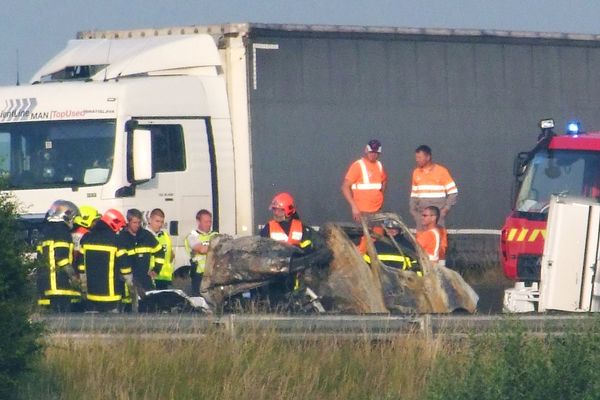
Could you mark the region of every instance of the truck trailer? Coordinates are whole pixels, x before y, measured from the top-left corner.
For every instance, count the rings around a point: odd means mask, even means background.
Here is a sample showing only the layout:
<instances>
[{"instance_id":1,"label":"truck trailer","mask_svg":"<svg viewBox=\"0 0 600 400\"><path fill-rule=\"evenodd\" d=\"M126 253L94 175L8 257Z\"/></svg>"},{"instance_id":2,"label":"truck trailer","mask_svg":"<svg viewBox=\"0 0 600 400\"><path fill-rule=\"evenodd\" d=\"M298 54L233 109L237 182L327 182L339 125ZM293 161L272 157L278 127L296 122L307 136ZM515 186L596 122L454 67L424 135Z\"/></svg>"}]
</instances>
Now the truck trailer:
<instances>
[{"instance_id":1,"label":"truck trailer","mask_svg":"<svg viewBox=\"0 0 600 400\"><path fill-rule=\"evenodd\" d=\"M449 168L459 186L459 202L448 218L450 237L468 237L471 248L496 255L496 244L503 218L511 208L510 158L529 139L521 134L521 127L541 114L580 117L592 124L600 124L598 69L592 67L600 58L600 42L596 36L524 32L370 27L283 25L246 23L116 31L83 31L31 78L30 85L0 88L0 170L8 189L22 202L24 219L30 222L29 240L35 240L35 224L40 221L52 201L61 198L101 209L137 207L146 213L157 206L163 209L177 249L177 266L187 263L182 247L185 235L195 227L194 215L201 207L213 211L216 230L235 235L252 235L269 216L268 206L274 193L286 190L294 195L302 218L313 225L350 219L350 211L339 190L346 168L360 156L368 139L377 138L383 142L383 161L390 178L384 209L409 218L408 201L415 148L423 143L432 146L435 159Z\"/></svg>"}]
</instances>

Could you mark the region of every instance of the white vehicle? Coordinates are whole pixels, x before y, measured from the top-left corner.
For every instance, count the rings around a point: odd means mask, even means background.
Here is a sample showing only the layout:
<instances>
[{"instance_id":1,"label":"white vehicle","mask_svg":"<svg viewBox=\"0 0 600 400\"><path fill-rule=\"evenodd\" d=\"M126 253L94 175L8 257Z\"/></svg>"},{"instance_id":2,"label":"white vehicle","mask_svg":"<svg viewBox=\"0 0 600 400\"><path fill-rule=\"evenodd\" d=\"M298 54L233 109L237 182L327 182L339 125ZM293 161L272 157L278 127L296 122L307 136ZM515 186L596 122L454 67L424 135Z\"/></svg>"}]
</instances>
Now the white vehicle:
<instances>
[{"instance_id":1,"label":"white vehicle","mask_svg":"<svg viewBox=\"0 0 600 400\"><path fill-rule=\"evenodd\" d=\"M562 195L552 195L549 206L547 234L541 259L540 281L528 286L519 283L513 288L505 290L504 311L513 313L555 310L571 312L600 312L600 276L598 269L600 258L600 203L595 199Z\"/></svg>"},{"instance_id":2,"label":"white vehicle","mask_svg":"<svg viewBox=\"0 0 600 400\"><path fill-rule=\"evenodd\" d=\"M39 222L54 199L67 199L79 205L92 205L103 211L111 207L123 211L135 207L146 213L158 206L164 210L176 247L177 266L186 264L187 258L182 249L185 235L196 226L195 213L205 207L213 212L215 228L228 233L250 233L252 219L249 200L236 204L236 193L243 198L249 198L249 177L247 141L236 142L240 171L235 171L234 146L225 77L222 70L221 59L213 38L207 34L182 36L124 40L74 40L59 54L38 71L32 79L33 85L0 89L0 97L5 106L0 113L0 170L9 180L10 188L22 203L26 219Z\"/></svg>"},{"instance_id":3,"label":"white vehicle","mask_svg":"<svg viewBox=\"0 0 600 400\"><path fill-rule=\"evenodd\" d=\"M0 88L0 174L24 206L24 217L31 222L40 221L50 204L60 198L101 209L116 208L123 211L135 206L146 213L157 206L163 209L177 248L177 266L187 263L182 246L185 235L196 226L194 215L201 208L212 210L217 230L234 235L252 234L269 216L268 206L274 194L287 190L295 196L300 214L311 225L350 219L350 210L339 190L346 169L360 154L367 141L376 137L383 142L383 161L391 179L386 192L386 210L408 215L408 187L414 163L413 149L424 142L434 146L435 158L444 161L465 189L452 213L452 235L466 236L451 248L478 263L496 252L499 221L504 217L508 195L490 196L490 193L510 194L511 180L498 179L498 172L511 166L504 154L517 151L523 140L513 123L524 119L524 101L535 108L545 108L548 97L555 108L566 109L593 78L594 62L600 55L597 37L494 31L381 27L248 24L225 24L136 30L82 32L32 77L29 85ZM592 125L598 123L596 91L589 91L587 102L577 105L582 117ZM562 74L560 60L578 58L578 73ZM474 168L475 157L486 160L493 168ZM542 86L551 96L539 92ZM545 60L541 69L537 60Z\"/></svg>"}]
</instances>

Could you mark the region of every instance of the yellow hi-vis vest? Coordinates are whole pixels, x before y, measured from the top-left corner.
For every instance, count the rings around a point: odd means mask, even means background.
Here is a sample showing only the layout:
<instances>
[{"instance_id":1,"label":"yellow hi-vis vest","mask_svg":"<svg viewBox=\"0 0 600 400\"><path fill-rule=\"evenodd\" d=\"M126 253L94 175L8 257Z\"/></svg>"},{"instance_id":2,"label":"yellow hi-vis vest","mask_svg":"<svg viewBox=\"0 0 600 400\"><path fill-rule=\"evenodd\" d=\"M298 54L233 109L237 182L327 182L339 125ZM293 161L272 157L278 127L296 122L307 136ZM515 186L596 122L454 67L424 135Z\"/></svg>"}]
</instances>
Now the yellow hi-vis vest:
<instances>
[{"instance_id":1,"label":"yellow hi-vis vest","mask_svg":"<svg viewBox=\"0 0 600 400\"><path fill-rule=\"evenodd\" d=\"M185 239L184 243L186 250L190 256L190 260L193 271L199 274L203 274L205 270L206 258L207 258L206 254L202 254L194 252L189 242L189 238L192 236L196 237L198 241L205 245L208 245L213 236L217 235L219 233L212 231L207 233L201 232L197 230L192 230Z\"/></svg>"},{"instance_id":2,"label":"yellow hi-vis vest","mask_svg":"<svg viewBox=\"0 0 600 400\"><path fill-rule=\"evenodd\" d=\"M172 281L173 272L172 253L172 241L170 236L167 231L161 230L156 236L157 239L163 250L164 262L159 274L155 278L155 280L168 281Z\"/></svg>"}]
</instances>

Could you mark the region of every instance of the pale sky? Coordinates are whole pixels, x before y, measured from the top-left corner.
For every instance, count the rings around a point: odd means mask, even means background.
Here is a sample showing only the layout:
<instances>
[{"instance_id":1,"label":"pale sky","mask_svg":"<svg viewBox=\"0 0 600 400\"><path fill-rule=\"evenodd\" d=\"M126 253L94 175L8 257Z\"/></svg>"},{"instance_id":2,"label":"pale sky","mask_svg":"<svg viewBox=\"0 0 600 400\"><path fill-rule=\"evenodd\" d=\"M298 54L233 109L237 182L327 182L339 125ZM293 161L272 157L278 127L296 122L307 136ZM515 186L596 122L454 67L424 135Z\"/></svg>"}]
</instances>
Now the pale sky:
<instances>
[{"instance_id":1,"label":"pale sky","mask_svg":"<svg viewBox=\"0 0 600 400\"><path fill-rule=\"evenodd\" d=\"M0 85L14 85L17 77L17 49L19 53L20 82L25 84L42 65L65 46L68 40L74 38L78 31L90 30L125 29L242 22L321 24L439 28L464 28L600 34L600 1L595 0L349 0L110 0L1 0L2 10L0 25L2 40L0 47Z\"/></svg>"}]
</instances>

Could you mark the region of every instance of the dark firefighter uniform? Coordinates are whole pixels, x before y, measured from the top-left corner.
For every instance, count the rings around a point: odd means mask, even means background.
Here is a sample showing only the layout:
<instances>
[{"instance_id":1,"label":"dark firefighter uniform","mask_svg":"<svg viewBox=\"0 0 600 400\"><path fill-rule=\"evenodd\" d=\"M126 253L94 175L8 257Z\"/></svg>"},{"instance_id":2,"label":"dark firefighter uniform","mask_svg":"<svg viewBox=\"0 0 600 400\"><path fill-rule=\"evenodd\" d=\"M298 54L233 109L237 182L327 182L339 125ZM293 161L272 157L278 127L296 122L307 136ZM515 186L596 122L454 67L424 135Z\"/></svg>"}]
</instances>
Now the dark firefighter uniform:
<instances>
[{"instance_id":1,"label":"dark firefighter uniform","mask_svg":"<svg viewBox=\"0 0 600 400\"><path fill-rule=\"evenodd\" d=\"M42 229L42 241L38 244L37 249L38 254L43 263L42 267L38 269L37 278L37 285L39 298L38 303L41 305L49 305L60 311L68 311L72 300L79 299L81 295L79 291L74 289L70 281L70 275L72 275L73 251L73 246L71 234L67 225L63 222L45 222ZM71 268L71 274L66 270Z\"/></svg>"},{"instance_id":2,"label":"dark firefighter uniform","mask_svg":"<svg viewBox=\"0 0 600 400\"><path fill-rule=\"evenodd\" d=\"M116 308L121 302L124 288L123 277L131 272L131 268L126 261L127 250L119 248L116 234L102 221L98 221L94 227L81 239L81 261L78 267L80 274L86 274L87 286L87 300L93 308L106 310Z\"/></svg>"},{"instance_id":3,"label":"dark firefighter uniform","mask_svg":"<svg viewBox=\"0 0 600 400\"><path fill-rule=\"evenodd\" d=\"M418 273L416 260L417 258L414 248L403 235L397 235L393 237L405 254L401 254L388 237L382 237L374 240L374 245L378 255L378 259L388 266L394 268L405 270L412 270ZM369 265L371 260L368 254L364 254L363 258Z\"/></svg>"},{"instance_id":4,"label":"dark firefighter uniform","mask_svg":"<svg viewBox=\"0 0 600 400\"><path fill-rule=\"evenodd\" d=\"M164 262L162 254L162 247L154 235L145 229L140 229L136 235L131 234L126 228L118 234L119 247L127 251L127 263L131 267L133 274L133 279L136 285L147 291L156 289L148 273L152 270L158 275Z\"/></svg>"}]
</instances>

